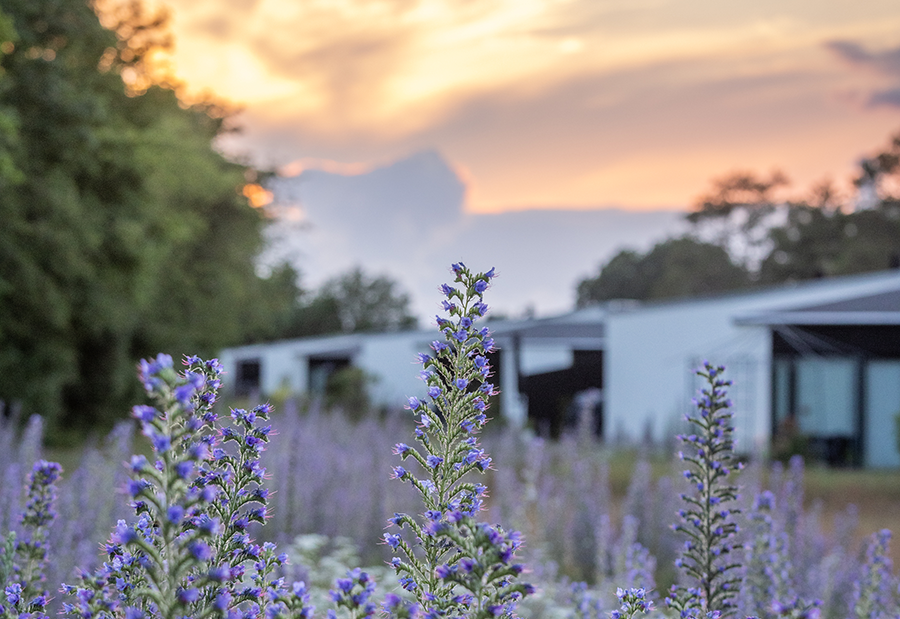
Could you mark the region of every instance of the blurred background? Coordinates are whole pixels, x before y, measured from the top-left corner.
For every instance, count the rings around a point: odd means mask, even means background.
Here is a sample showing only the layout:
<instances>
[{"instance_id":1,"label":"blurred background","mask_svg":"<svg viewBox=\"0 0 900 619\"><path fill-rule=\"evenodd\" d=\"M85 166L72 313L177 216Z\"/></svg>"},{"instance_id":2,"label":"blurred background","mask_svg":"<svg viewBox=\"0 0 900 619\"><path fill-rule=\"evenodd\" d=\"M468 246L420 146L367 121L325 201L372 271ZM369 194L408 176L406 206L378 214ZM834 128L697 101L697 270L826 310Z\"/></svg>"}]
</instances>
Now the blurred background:
<instances>
[{"instance_id":1,"label":"blurred background","mask_svg":"<svg viewBox=\"0 0 900 619\"><path fill-rule=\"evenodd\" d=\"M0 471L0 528L13 529L22 504L21 477L44 447L69 470L50 547L61 550L48 582L56 583L97 560L97 545L125 508L116 504L128 453L149 449L122 420L143 396L134 375L136 361L162 352L210 357L259 344L284 368L285 349L265 342L342 333L353 346L313 350L304 371L334 371L318 401L288 389L260 390L262 352L245 360L247 392L230 391L234 401L270 397L280 435L265 454L276 492L268 538L287 544L299 534L345 535L373 565L386 559L379 540L388 513L419 504L389 477L392 444L409 434L408 419L373 409L370 375L338 358L365 338L429 343L431 329L451 262L498 273L487 299L498 342L519 339L526 318L557 317L540 324L603 344L595 314L651 302L900 268L900 8L895 0L758 0L752 3L699 0L0 0ZM590 416L601 400L596 391L549 441L491 423L484 445L502 466L488 472L491 516L525 532L527 559L546 594L534 606L585 607L568 588L569 579L589 581L610 601L616 586L670 584L681 541L669 528L679 496L672 432L662 444L600 445ZM844 618L862 566L859 541L875 529L900 527L900 471L804 468L804 442L774 441L769 454L791 463L747 467L743 508L766 486L778 497L770 520L788 541L779 551L796 562L795 593L825 600L826 617ZM646 400L669 369L678 387L693 388L688 371L663 354L696 332L679 327L681 339L650 336L623 372ZM834 376L863 377L850 364L807 390L827 413L842 405ZM533 369L532 404L561 390L558 368ZM896 320L890 337L866 336L892 351L886 394L894 398L899 369ZM761 364L752 371L796 389L796 375ZM600 355L573 355L572 372L600 365ZM864 429L863 396L854 399L853 433ZM896 316L897 288L876 300ZM898 459L897 425L882 433ZM514 363L504 369L513 382L528 368ZM304 548L326 554L326 537ZM241 364L225 378L240 387ZM736 384L753 372L738 363ZM389 364L413 378L414 365ZM502 401L490 412L503 420Z\"/></svg>"},{"instance_id":2,"label":"blurred background","mask_svg":"<svg viewBox=\"0 0 900 619\"><path fill-rule=\"evenodd\" d=\"M134 361L157 352L215 354L224 347L304 335L428 327L437 308L436 286L456 260L500 273L492 291L492 317L548 316L613 298L660 299L888 268L900 264L897 186L900 113L900 11L893 0L760 2L571 0L361 0L296 2L285 0L0 0L0 397L5 412L45 414L50 431L108 427L134 400Z\"/></svg>"}]
</instances>

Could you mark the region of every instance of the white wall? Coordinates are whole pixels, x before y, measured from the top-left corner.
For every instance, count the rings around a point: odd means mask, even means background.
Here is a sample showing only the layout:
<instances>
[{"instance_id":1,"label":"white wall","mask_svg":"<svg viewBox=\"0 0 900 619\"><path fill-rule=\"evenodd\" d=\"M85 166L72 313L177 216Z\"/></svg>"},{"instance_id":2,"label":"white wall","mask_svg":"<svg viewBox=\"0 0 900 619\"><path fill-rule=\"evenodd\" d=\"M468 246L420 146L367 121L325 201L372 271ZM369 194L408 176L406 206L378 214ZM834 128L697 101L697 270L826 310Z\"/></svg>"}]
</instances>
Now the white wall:
<instances>
[{"instance_id":1,"label":"white wall","mask_svg":"<svg viewBox=\"0 0 900 619\"><path fill-rule=\"evenodd\" d=\"M422 368L417 362L416 356L418 352L429 352L430 343L433 339L429 333L412 332L408 333L380 334L366 337L359 353L353 363L375 379L370 385L370 392L373 403L399 409L404 406L409 396L423 397L426 391L425 383L417 377Z\"/></svg>"},{"instance_id":2,"label":"white wall","mask_svg":"<svg viewBox=\"0 0 900 619\"><path fill-rule=\"evenodd\" d=\"M768 439L769 382L771 341L767 327L735 327L728 303L708 303L702 306L692 304L609 316L607 323L607 350L604 358L606 437L639 440L649 428L657 441L680 428L683 416L691 410L691 402L700 384L692 371L705 361L733 368L725 375L737 382L730 396L736 405L735 419L739 449L754 450Z\"/></svg>"},{"instance_id":3,"label":"white wall","mask_svg":"<svg viewBox=\"0 0 900 619\"><path fill-rule=\"evenodd\" d=\"M771 332L768 326L738 325L736 319L758 313L832 302L848 297L876 294L898 283L900 273L890 272L847 278L826 280L752 293L737 294L703 300L663 303L623 312L610 312L606 319L606 352L604 357L606 438L640 439L650 423L656 440L678 427L684 414L692 409L690 403L699 385L690 370L706 360L730 369L725 375L736 383L731 393L735 406L736 437L739 450L760 451L768 446L771 429Z\"/></svg>"},{"instance_id":4,"label":"white wall","mask_svg":"<svg viewBox=\"0 0 900 619\"><path fill-rule=\"evenodd\" d=\"M242 360L259 359L261 365L260 388L263 395L271 394L277 391L285 384L291 391L300 392L305 388L305 373L300 372L295 360L295 352L291 341L273 343L248 346L222 350L218 358L225 368L224 382L226 390L233 390L235 382L238 362Z\"/></svg>"},{"instance_id":5,"label":"white wall","mask_svg":"<svg viewBox=\"0 0 900 619\"><path fill-rule=\"evenodd\" d=\"M347 354L354 364L374 378L369 390L375 405L396 408L404 406L409 396L425 397L425 384L417 377L421 367L416 361L417 352L433 353L430 347L432 340L443 337L438 332L417 331L410 332L375 334L359 334L290 340L223 350L220 359L229 373L226 377L227 388L233 388L238 360L259 358L261 362L261 395L265 397L287 386L293 393L306 393L309 388L308 364L310 356L332 353ZM495 375L491 380L500 388L502 401L501 409L508 422L517 426L525 425L527 409L517 390L516 362L511 339L500 336L498 340L501 348L501 375ZM573 364L572 344L555 344L544 341L532 342L522 340L519 360L523 373L530 374L567 368Z\"/></svg>"}]
</instances>

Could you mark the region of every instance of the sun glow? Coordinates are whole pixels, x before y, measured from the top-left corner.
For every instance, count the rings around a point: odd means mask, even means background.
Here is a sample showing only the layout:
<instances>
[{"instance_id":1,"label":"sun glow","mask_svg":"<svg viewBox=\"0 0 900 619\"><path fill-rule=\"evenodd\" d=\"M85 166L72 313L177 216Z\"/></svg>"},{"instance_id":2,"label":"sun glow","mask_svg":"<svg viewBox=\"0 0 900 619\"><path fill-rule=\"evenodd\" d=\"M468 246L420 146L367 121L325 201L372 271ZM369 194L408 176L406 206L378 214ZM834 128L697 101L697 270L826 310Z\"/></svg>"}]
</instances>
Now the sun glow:
<instances>
[{"instance_id":1,"label":"sun glow","mask_svg":"<svg viewBox=\"0 0 900 619\"><path fill-rule=\"evenodd\" d=\"M273 202L273 194L258 184L254 183L245 184L242 190L242 194L246 197L253 208L261 208Z\"/></svg>"},{"instance_id":2,"label":"sun glow","mask_svg":"<svg viewBox=\"0 0 900 619\"><path fill-rule=\"evenodd\" d=\"M866 48L890 50L899 44L900 15L887 0L875 0L865 11L834 0L798 0L787 7L775 2L712 5L698 0L494 0L489 3L460 0L154 0L171 8L175 48L167 62L188 93L210 92L246 109L246 126L266 129L246 138L263 160L291 175L310 168L352 175L425 148L435 148L466 169L469 209L481 211L560 206L581 208L614 203L633 208L678 207L702 190L710 176L735 167L772 167L818 169L818 174L842 175L863 149L877 146L900 120L894 109L866 109L866 95L875 87L896 88L897 76L848 66L826 48L830 41L861 41ZM829 135L825 150L798 142L813 135ZM765 142L766 152L757 157L758 142ZM797 164L782 156L799 152ZM646 183L648 168L657 182Z\"/></svg>"}]
</instances>

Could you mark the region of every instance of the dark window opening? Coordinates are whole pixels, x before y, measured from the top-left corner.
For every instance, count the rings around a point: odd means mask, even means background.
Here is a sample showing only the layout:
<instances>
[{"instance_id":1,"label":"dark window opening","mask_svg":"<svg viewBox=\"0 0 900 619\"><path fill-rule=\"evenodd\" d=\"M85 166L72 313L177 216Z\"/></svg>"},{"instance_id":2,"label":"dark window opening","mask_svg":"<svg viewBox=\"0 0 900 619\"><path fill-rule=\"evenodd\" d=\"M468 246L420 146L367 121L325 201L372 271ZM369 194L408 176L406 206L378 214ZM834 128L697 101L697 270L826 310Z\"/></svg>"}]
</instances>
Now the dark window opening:
<instances>
[{"instance_id":1,"label":"dark window opening","mask_svg":"<svg viewBox=\"0 0 900 619\"><path fill-rule=\"evenodd\" d=\"M244 360L239 360L236 365L235 395L239 397L245 397L259 394L261 385L261 359L246 359Z\"/></svg>"},{"instance_id":2,"label":"dark window opening","mask_svg":"<svg viewBox=\"0 0 900 619\"><path fill-rule=\"evenodd\" d=\"M330 378L337 372L351 365L351 358L346 356L337 356L333 357L310 357L308 361L309 376L308 389L309 395L314 398L323 398L326 394Z\"/></svg>"},{"instance_id":3,"label":"dark window opening","mask_svg":"<svg viewBox=\"0 0 900 619\"><path fill-rule=\"evenodd\" d=\"M900 326L795 326L774 326L773 333L772 419L773 457L784 459L795 454L833 466L900 467L900 449L897 444L895 418L900 411Z\"/></svg>"},{"instance_id":4,"label":"dark window opening","mask_svg":"<svg viewBox=\"0 0 900 619\"><path fill-rule=\"evenodd\" d=\"M570 368L522 377L520 381L520 391L526 395L528 400L528 418L540 434L557 439L563 432L573 430L586 420L596 437L603 437L603 407L602 398L603 376L602 366L603 352L594 350L575 350L573 364Z\"/></svg>"}]
</instances>

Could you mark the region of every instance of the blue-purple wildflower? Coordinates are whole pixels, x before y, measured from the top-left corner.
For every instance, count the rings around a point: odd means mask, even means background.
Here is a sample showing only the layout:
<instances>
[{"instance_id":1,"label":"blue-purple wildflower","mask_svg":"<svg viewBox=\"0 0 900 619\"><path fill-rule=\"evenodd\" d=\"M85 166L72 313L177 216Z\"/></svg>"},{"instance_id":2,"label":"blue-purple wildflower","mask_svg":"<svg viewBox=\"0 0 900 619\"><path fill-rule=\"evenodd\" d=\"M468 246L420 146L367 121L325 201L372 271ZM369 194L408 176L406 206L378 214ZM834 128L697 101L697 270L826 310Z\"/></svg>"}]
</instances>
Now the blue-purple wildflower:
<instances>
[{"instance_id":1,"label":"blue-purple wildflower","mask_svg":"<svg viewBox=\"0 0 900 619\"><path fill-rule=\"evenodd\" d=\"M446 338L445 342L434 342L431 347L450 369L423 374L434 409L421 412L419 424L415 431L420 449L401 444L394 450L404 459L412 457L427 477L418 479L401 467L395 467L391 477L408 480L419 490L426 508L421 521L403 514L396 514L390 523L411 534L412 541L406 542L400 534L385 534L385 542L400 555L391 562L399 577L401 587L415 596L416 604L407 608L395 599L385 606L393 615L414 616L414 611L427 618L461 616L482 619L511 614L517 601L534 590L530 585L515 582L523 568L512 560L521 542L521 536L477 522L477 516L483 505L484 486L463 483L462 476L472 470L485 471L492 461L478 445L476 435L486 421L487 397L496 394L496 388L484 380L491 373L487 354L495 346L487 328L477 328L474 322L488 310L481 297L494 273L474 274L460 262L452 266L458 287L444 286L442 292L455 303L444 300L443 305L450 318L439 318L438 323ZM418 357L426 368L438 362L426 354ZM409 409L419 409L420 400L411 396ZM415 553L416 545L425 548L425 559Z\"/></svg>"}]
</instances>

